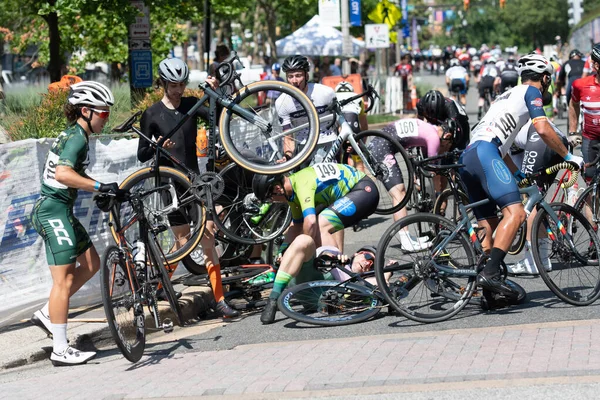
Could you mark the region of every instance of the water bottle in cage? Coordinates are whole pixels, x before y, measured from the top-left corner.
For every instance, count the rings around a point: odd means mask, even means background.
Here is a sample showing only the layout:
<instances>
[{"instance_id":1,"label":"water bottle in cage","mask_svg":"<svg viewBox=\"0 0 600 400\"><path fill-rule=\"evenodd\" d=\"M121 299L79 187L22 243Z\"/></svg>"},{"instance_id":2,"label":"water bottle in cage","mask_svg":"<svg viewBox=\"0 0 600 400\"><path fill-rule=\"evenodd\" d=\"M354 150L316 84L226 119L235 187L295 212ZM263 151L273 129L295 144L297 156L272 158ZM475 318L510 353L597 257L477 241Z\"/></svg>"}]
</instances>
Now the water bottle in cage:
<instances>
[{"instance_id":1,"label":"water bottle in cage","mask_svg":"<svg viewBox=\"0 0 600 400\"><path fill-rule=\"evenodd\" d=\"M576 181L575 184L567 189L567 203L572 206L574 205L577 200L578 194L578 184Z\"/></svg>"},{"instance_id":2,"label":"water bottle in cage","mask_svg":"<svg viewBox=\"0 0 600 400\"><path fill-rule=\"evenodd\" d=\"M146 256L145 245L143 241L137 240L134 245L132 252L137 271L144 271L146 264Z\"/></svg>"}]
</instances>

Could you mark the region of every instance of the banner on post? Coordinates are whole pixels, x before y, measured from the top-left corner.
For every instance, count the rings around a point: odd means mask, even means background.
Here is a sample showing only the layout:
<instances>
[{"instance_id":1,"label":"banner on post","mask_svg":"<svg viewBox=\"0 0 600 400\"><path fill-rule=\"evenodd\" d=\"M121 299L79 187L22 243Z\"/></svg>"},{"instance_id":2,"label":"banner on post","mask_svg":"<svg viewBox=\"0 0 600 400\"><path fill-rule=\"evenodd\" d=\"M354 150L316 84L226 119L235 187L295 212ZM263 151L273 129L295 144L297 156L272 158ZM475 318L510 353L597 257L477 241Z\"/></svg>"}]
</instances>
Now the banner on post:
<instances>
[{"instance_id":1,"label":"banner on post","mask_svg":"<svg viewBox=\"0 0 600 400\"><path fill-rule=\"evenodd\" d=\"M319 0L319 15L321 19L321 23L326 26L339 27L341 26L341 21L340 4L339 0Z\"/></svg>"},{"instance_id":2,"label":"banner on post","mask_svg":"<svg viewBox=\"0 0 600 400\"><path fill-rule=\"evenodd\" d=\"M361 4L361 0L349 0L350 4L350 25L353 26L362 26Z\"/></svg>"}]
</instances>

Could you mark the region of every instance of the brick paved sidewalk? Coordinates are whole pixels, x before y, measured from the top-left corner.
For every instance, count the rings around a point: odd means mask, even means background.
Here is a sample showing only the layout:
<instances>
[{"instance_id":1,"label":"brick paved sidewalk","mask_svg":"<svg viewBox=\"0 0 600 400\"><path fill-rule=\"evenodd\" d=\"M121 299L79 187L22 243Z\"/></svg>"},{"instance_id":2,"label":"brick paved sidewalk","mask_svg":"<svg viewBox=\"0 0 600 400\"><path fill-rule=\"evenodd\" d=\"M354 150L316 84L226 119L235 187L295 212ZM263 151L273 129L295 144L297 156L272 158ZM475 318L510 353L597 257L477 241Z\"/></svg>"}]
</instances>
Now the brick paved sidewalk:
<instances>
[{"instance_id":1,"label":"brick paved sidewalk","mask_svg":"<svg viewBox=\"0 0 600 400\"><path fill-rule=\"evenodd\" d=\"M62 398L110 399L152 397L222 396L267 397L317 396L332 390L352 389L349 393L380 393L417 384L451 387L461 382L490 384L510 380L562 378L581 379L600 374L600 319L502 327L385 335L379 336L240 346L232 350L222 351L176 353L145 356L138 364L132 365L123 359L99 360L86 366L55 369L49 375L0 385L0 398Z\"/></svg>"}]
</instances>

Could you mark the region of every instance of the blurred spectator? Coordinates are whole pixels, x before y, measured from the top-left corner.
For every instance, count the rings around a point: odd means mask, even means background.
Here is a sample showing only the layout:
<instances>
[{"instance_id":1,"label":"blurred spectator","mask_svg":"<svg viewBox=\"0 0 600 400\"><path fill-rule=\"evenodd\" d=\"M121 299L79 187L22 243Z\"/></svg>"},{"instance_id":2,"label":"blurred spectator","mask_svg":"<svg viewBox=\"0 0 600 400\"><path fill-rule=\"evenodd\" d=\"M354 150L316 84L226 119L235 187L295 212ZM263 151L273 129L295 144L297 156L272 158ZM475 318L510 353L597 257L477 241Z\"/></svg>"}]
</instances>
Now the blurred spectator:
<instances>
[{"instance_id":1,"label":"blurred spectator","mask_svg":"<svg viewBox=\"0 0 600 400\"><path fill-rule=\"evenodd\" d=\"M330 66L330 76L338 76L342 75L341 66L341 60L340 58L336 58L334 61L334 64Z\"/></svg>"},{"instance_id":2,"label":"blurred spectator","mask_svg":"<svg viewBox=\"0 0 600 400\"><path fill-rule=\"evenodd\" d=\"M217 45L215 52L215 58L212 64L209 66L208 75L216 77L218 81L220 77L216 73L218 65L230 55L230 51L227 45Z\"/></svg>"}]
</instances>

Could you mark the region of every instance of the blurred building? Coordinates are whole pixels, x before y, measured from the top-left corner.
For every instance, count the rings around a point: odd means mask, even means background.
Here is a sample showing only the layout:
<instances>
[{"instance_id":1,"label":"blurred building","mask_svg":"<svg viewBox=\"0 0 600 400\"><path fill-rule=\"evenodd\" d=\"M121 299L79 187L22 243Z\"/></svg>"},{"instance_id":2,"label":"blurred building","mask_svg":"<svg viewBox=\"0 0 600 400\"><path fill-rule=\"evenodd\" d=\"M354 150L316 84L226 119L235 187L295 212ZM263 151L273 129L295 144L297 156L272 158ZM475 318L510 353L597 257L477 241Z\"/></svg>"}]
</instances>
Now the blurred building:
<instances>
[{"instance_id":1,"label":"blurred building","mask_svg":"<svg viewBox=\"0 0 600 400\"><path fill-rule=\"evenodd\" d=\"M580 22L583 14L583 0L568 0L568 14L569 18L568 22L569 26L573 26Z\"/></svg>"}]
</instances>

